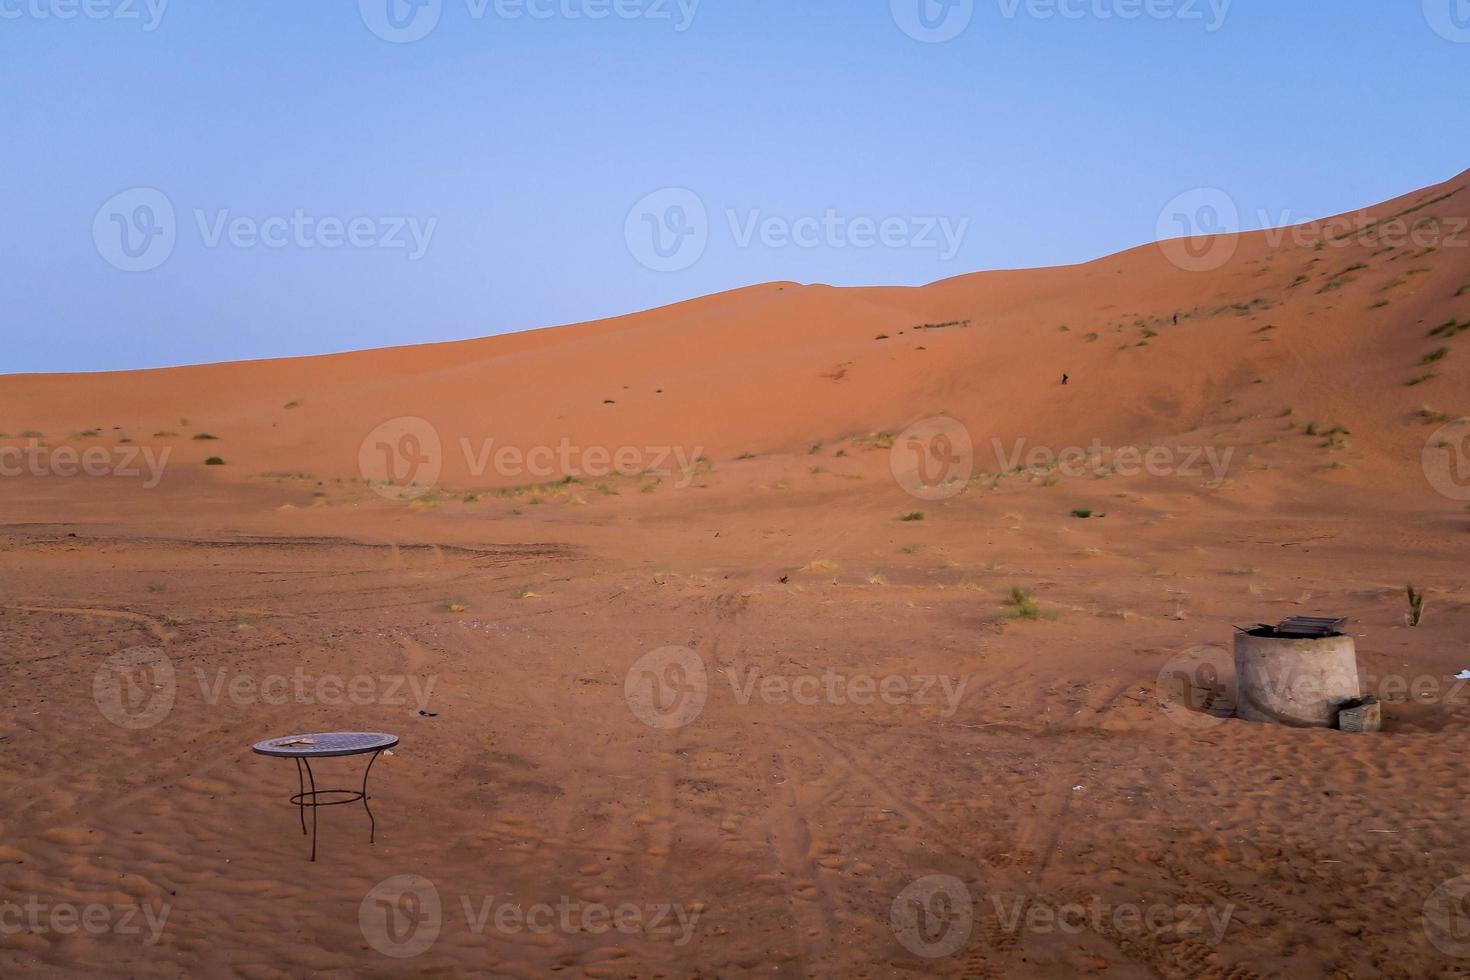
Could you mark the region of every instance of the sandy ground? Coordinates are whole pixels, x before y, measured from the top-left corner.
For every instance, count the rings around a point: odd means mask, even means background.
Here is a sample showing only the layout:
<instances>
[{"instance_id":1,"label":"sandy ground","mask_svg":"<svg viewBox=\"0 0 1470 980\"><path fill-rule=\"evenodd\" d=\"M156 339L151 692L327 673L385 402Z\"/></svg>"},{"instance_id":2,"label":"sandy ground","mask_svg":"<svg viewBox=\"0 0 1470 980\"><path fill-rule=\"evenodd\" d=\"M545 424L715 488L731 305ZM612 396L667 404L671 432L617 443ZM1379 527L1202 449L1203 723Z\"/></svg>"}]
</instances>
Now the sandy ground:
<instances>
[{"instance_id":1,"label":"sandy ground","mask_svg":"<svg viewBox=\"0 0 1470 980\"><path fill-rule=\"evenodd\" d=\"M0 446L45 448L41 472L1 478L0 975L139 976L1048 977L1455 976L1470 968L1456 879L1470 870L1464 739L1470 723L1470 605L1465 479L1435 487L1434 454L1454 451L1470 401L1470 335L1431 328L1470 320L1470 242L1452 229L1470 210L1466 177L1372 210L1447 236L1439 246L1241 237L1218 269L1183 269L1157 246L1076 268L973 276L916 290L765 286L599 324L429 348L117 375L0 378ZM1299 614L1349 615L1367 690L1387 700L1385 732L1367 736L1263 726L1182 708L1158 679L1180 656L1227 662L1234 627ZM259 738L332 730L391 731L403 742L372 770L373 846L359 805L320 810L320 860L308 863L291 763L250 753ZM542 478L473 460L487 438L498 446L679 447L688 466L663 472ZM958 421L974 447L958 485L907 492L905 426L935 415ZM401 415L425 420L442 446L421 485L373 485L374 426ZM66 447L171 451L161 477L61 475ZM1104 446L1084 472L995 458L1000 450ZM362 759L320 761L321 783L354 786ZM1129 475L1122 448L1164 451L1154 471ZM1423 624L1405 625L1407 582L1428 594ZM1017 617L1013 587L1032 593L1036 618Z\"/></svg>"}]
</instances>

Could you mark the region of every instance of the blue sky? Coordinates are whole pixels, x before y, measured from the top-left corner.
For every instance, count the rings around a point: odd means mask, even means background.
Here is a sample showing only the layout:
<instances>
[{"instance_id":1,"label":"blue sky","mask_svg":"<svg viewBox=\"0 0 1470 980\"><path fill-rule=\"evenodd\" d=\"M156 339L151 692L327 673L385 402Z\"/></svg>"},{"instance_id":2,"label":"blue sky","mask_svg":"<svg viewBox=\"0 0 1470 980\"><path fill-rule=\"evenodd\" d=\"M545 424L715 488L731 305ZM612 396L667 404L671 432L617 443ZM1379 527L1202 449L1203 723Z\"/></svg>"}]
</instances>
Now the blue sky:
<instances>
[{"instance_id":1,"label":"blue sky","mask_svg":"<svg viewBox=\"0 0 1470 980\"><path fill-rule=\"evenodd\" d=\"M0 285L6 342L0 372L99 370L312 353L470 337L608 316L765 280L913 285L971 271L1078 262L1154 239L1165 204L1196 187L1224 189L1246 228L1344 211L1445 179L1470 166L1470 2L1462 0L595 0L190 0L0 0Z\"/></svg>"}]
</instances>

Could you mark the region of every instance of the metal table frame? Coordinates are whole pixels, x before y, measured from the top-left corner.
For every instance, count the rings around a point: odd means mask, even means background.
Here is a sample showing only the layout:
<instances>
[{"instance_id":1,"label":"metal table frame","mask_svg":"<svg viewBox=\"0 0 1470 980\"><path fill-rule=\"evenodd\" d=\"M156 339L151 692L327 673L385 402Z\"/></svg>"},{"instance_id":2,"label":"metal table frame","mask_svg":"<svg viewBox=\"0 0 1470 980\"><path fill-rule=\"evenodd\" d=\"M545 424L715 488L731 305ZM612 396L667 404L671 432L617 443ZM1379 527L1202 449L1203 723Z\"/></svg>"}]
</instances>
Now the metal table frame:
<instances>
[{"instance_id":1,"label":"metal table frame","mask_svg":"<svg viewBox=\"0 0 1470 980\"><path fill-rule=\"evenodd\" d=\"M296 735L265 740L252 745L252 752L265 756L294 759L298 773L298 792L290 797L290 803L298 807L302 833L307 834L306 811L311 810L311 861L316 861L317 845L317 808L361 802L370 820L370 845L375 843L375 819L369 805L368 780L373 765L381 753L399 744L398 736L384 733L339 732ZM310 760L368 754L372 755L364 771L360 790L344 789L317 789Z\"/></svg>"}]
</instances>

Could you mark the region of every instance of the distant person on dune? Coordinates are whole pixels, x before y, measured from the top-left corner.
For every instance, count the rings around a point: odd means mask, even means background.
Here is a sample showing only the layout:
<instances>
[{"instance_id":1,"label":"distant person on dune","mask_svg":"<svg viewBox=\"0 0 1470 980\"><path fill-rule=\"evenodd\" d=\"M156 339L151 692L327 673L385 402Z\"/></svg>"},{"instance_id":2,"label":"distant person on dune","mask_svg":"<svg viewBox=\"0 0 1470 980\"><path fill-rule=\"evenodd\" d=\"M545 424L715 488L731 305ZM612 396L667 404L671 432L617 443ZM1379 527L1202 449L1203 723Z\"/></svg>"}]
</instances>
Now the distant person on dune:
<instances>
[{"instance_id":1,"label":"distant person on dune","mask_svg":"<svg viewBox=\"0 0 1470 980\"><path fill-rule=\"evenodd\" d=\"M1179 323L1179 314L1176 312L1173 316L1173 325L1177 326Z\"/></svg>"},{"instance_id":2,"label":"distant person on dune","mask_svg":"<svg viewBox=\"0 0 1470 980\"><path fill-rule=\"evenodd\" d=\"M1062 375L1062 379L1061 383L1065 386L1069 383L1069 375L1065 373Z\"/></svg>"}]
</instances>

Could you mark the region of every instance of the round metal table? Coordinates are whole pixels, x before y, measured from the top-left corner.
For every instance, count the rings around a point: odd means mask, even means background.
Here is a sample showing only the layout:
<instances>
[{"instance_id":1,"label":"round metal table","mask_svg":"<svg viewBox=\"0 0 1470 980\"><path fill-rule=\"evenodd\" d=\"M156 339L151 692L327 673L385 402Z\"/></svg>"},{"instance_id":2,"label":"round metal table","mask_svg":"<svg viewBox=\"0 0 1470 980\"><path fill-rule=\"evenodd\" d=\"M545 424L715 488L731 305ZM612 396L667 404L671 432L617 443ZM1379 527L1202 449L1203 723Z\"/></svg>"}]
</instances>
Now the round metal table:
<instances>
[{"instance_id":1,"label":"round metal table","mask_svg":"<svg viewBox=\"0 0 1470 980\"><path fill-rule=\"evenodd\" d=\"M306 835L306 809L311 808L311 861L316 861L317 808L361 802L370 819L370 844L375 843L375 821L368 802L367 781L373 764L382 752L399 744L399 738L393 734L361 732L337 732L296 735L259 741L252 746L252 752L265 756L295 759L298 772L298 791L289 801L299 807L302 831ZM363 775L361 790L317 789L310 763L314 759L363 755L369 752L371 756Z\"/></svg>"}]
</instances>

